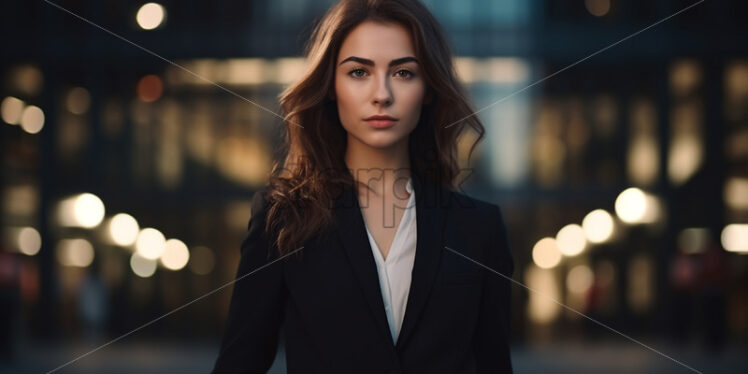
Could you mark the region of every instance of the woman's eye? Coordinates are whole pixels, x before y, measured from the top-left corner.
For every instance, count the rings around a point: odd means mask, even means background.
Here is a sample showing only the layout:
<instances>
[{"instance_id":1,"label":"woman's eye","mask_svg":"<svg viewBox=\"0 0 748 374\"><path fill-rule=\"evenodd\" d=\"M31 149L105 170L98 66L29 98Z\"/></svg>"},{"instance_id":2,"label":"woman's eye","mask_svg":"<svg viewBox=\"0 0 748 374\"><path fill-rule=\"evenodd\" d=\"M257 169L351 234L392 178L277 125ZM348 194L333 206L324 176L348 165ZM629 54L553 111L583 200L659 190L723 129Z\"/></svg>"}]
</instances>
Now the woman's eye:
<instances>
[{"instance_id":1,"label":"woman's eye","mask_svg":"<svg viewBox=\"0 0 748 374\"><path fill-rule=\"evenodd\" d=\"M407 78L413 77L411 76L415 75L411 72L407 70L399 70L397 73L397 74L402 73L406 73L406 75L400 75Z\"/></svg>"},{"instance_id":2,"label":"woman's eye","mask_svg":"<svg viewBox=\"0 0 748 374\"><path fill-rule=\"evenodd\" d=\"M357 78L362 77L362 75L356 75L357 71L358 72L366 73L365 72L363 69L357 68L358 69L354 69L349 72L349 75L351 75Z\"/></svg>"},{"instance_id":3,"label":"woman's eye","mask_svg":"<svg viewBox=\"0 0 748 374\"><path fill-rule=\"evenodd\" d=\"M360 78L364 76L366 73L365 69L357 68L352 70L348 72L348 74L356 78ZM408 79L414 76L414 75L415 74L408 70L402 70L396 71L396 75L398 75L401 77Z\"/></svg>"}]
</instances>

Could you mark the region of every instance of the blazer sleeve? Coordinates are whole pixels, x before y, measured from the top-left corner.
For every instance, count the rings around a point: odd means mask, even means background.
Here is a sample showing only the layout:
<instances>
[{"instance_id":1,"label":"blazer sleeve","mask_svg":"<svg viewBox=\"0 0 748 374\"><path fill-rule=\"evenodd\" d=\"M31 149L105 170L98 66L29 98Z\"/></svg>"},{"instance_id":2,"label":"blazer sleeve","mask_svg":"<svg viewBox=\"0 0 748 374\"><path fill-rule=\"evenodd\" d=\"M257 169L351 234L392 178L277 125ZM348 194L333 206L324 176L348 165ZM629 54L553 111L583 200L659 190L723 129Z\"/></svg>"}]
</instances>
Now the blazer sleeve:
<instances>
[{"instance_id":1,"label":"blazer sleeve","mask_svg":"<svg viewBox=\"0 0 748 374\"><path fill-rule=\"evenodd\" d=\"M491 230L491 246L485 258L485 265L502 275L486 270L484 281L484 289L475 340L476 368L476 373L480 374L489 373L512 373L512 368L509 343L510 333L511 309L510 305L511 295L511 279L514 269L513 259L508 245L507 232L500 208L496 205L492 205L494 218Z\"/></svg>"},{"instance_id":2,"label":"blazer sleeve","mask_svg":"<svg viewBox=\"0 0 748 374\"><path fill-rule=\"evenodd\" d=\"M266 373L273 363L277 350L287 292L283 279L282 265L274 246L271 252L264 230L266 209L263 189L255 193L252 202L252 215L248 224L248 232L241 245L241 254L230 304L227 322L218 357L212 370L213 374L234 373Z\"/></svg>"}]
</instances>

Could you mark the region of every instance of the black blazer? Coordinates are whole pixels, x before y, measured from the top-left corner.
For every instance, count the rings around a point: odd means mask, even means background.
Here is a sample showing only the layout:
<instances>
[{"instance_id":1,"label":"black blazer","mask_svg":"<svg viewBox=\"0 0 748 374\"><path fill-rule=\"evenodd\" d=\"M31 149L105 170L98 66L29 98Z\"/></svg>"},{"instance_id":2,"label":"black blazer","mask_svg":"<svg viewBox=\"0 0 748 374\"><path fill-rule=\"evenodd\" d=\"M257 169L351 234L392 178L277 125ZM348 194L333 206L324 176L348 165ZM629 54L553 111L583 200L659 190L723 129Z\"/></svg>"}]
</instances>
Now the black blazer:
<instances>
[{"instance_id":1,"label":"black blazer","mask_svg":"<svg viewBox=\"0 0 748 374\"><path fill-rule=\"evenodd\" d=\"M241 254L225 332L213 373L266 373L275 359L281 327L284 331L287 373L291 374L326 373L512 373L508 340L510 320L510 281L457 254L453 250L511 278L514 268L501 211L497 205L475 199L432 183L413 170L411 174L416 198L417 243L412 279L403 322L396 345L392 342L382 298L375 264L355 190L350 187L337 196L334 206L335 224L306 243L299 258L295 253L269 265L279 256L273 250L268 258L269 245L264 230L266 211L264 193L268 186L254 194L247 236L241 246Z\"/></svg>"}]
</instances>

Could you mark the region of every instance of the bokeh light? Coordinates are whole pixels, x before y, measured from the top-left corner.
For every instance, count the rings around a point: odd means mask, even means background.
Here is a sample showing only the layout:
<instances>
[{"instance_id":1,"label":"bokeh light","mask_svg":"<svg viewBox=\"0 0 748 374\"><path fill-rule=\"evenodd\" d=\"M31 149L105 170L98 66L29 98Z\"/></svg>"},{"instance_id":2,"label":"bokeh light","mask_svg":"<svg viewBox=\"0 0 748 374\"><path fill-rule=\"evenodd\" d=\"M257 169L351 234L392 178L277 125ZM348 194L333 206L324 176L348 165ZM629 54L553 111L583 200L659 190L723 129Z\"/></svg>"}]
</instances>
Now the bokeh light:
<instances>
[{"instance_id":1,"label":"bokeh light","mask_svg":"<svg viewBox=\"0 0 748 374\"><path fill-rule=\"evenodd\" d=\"M744 253L748 253L748 224L729 224L722 230L721 237L721 242L724 249L730 252Z\"/></svg>"},{"instance_id":2,"label":"bokeh light","mask_svg":"<svg viewBox=\"0 0 748 374\"><path fill-rule=\"evenodd\" d=\"M162 96L163 90L163 83L160 77L156 75L146 75L139 80L137 86L137 94L139 99L144 102L152 102L158 100Z\"/></svg>"},{"instance_id":3,"label":"bokeh light","mask_svg":"<svg viewBox=\"0 0 748 374\"><path fill-rule=\"evenodd\" d=\"M615 209L618 216L621 220L627 223L638 223L644 216L646 208L646 197L643 191L637 188L630 188L623 191L616 200L615 205Z\"/></svg>"},{"instance_id":4,"label":"bokeh light","mask_svg":"<svg viewBox=\"0 0 748 374\"><path fill-rule=\"evenodd\" d=\"M41 237L38 231L31 227L24 227L19 231L17 241L18 248L20 252L26 255L32 256L38 253L41 248L42 242Z\"/></svg>"},{"instance_id":5,"label":"bokeh light","mask_svg":"<svg viewBox=\"0 0 748 374\"><path fill-rule=\"evenodd\" d=\"M4 122L12 125L16 125L20 123L21 115L22 115L25 104L22 100L14 97L5 97L0 105L0 115Z\"/></svg>"},{"instance_id":6,"label":"bokeh light","mask_svg":"<svg viewBox=\"0 0 748 374\"><path fill-rule=\"evenodd\" d=\"M609 13L611 6L611 0L585 0L585 6L589 13L597 17L602 17Z\"/></svg>"},{"instance_id":7,"label":"bokeh light","mask_svg":"<svg viewBox=\"0 0 748 374\"><path fill-rule=\"evenodd\" d=\"M83 193L75 199L74 210L74 214L78 222L82 227L91 228L95 227L101 223L105 214L105 208L103 203L100 198L90 193Z\"/></svg>"},{"instance_id":8,"label":"bokeh light","mask_svg":"<svg viewBox=\"0 0 748 374\"><path fill-rule=\"evenodd\" d=\"M80 238L76 238L74 239L64 239L59 241L56 250L57 258L60 263L65 266L78 267L86 267L90 265L94 258L94 250L92 245L88 240Z\"/></svg>"},{"instance_id":9,"label":"bokeh light","mask_svg":"<svg viewBox=\"0 0 748 374\"><path fill-rule=\"evenodd\" d=\"M710 239L710 231L706 228L687 228L678 233L678 247L683 253L692 254L701 253L705 251Z\"/></svg>"},{"instance_id":10,"label":"bokeh light","mask_svg":"<svg viewBox=\"0 0 748 374\"><path fill-rule=\"evenodd\" d=\"M74 87L68 92L66 100L66 106L69 111L74 114L83 114L87 112L89 108L90 104L90 95L87 89L80 87Z\"/></svg>"},{"instance_id":11,"label":"bokeh light","mask_svg":"<svg viewBox=\"0 0 748 374\"><path fill-rule=\"evenodd\" d=\"M40 94L44 86L44 77L39 67L34 64L23 63L12 68L6 78L6 84L19 90L23 94L29 96L36 96ZM13 15L17 16L20 14L16 13Z\"/></svg>"},{"instance_id":12,"label":"bokeh light","mask_svg":"<svg viewBox=\"0 0 748 374\"><path fill-rule=\"evenodd\" d=\"M573 267L566 276L566 285L568 290L573 293L582 294L589 290L593 283L594 275L589 266L582 264Z\"/></svg>"},{"instance_id":13,"label":"bokeh light","mask_svg":"<svg viewBox=\"0 0 748 374\"><path fill-rule=\"evenodd\" d=\"M29 105L23 110L20 121L20 124L23 130L30 134L35 134L41 131L44 125L45 117L42 109L38 107L33 105Z\"/></svg>"},{"instance_id":14,"label":"bokeh light","mask_svg":"<svg viewBox=\"0 0 748 374\"><path fill-rule=\"evenodd\" d=\"M538 241L533 248L532 253L532 257L535 264L542 269L549 269L558 265L561 259L561 253L559 250L555 239L547 237Z\"/></svg>"},{"instance_id":15,"label":"bokeh light","mask_svg":"<svg viewBox=\"0 0 748 374\"><path fill-rule=\"evenodd\" d=\"M615 204L615 209L618 216L623 222L631 224L651 223L656 221L659 217L660 210L659 207L659 201L656 197L652 196L637 188L628 188L621 193L617 198Z\"/></svg>"},{"instance_id":16,"label":"bokeh light","mask_svg":"<svg viewBox=\"0 0 748 374\"><path fill-rule=\"evenodd\" d=\"M162 23L165 17L166 13L164 7L157 3L147 3L142 6L138 9L136 16L136 20L138 24L142 29L147 30L151 30L159 27Z\"/></svg>"},{"instance_id":17,"label":"bokeh light","mask_svg":"<svg viewBox=\"0 0 748 374\"><path fill-rule=\"evenodd\" d=\"M602 209L596 209L586 215L582 223L583 230L588 241L592 243L603 243L609 240L613 236L615 225L613 218L610 213Z\"/></svg>"},{"instance_id":18,"label":"bokeh light","mask_svg":"<svg viewBox=\"0 0 748 374\"><path fill-rule=\"evenodd\" d=\"M571 257L579 254L586 248L586 239L585 232L581 226L577 224L568 224L559 231L556 236L556 243L560 252L564 255Z\"/></svg>"},{"instance_id":19,"label":"bokeh light","mask_svg":"<svg viewBox=\"0 0 748 374\"><path fill-rule=\"evenodd\" d=\"M121 246L129 246L136 242L140 229L137 220L129 214L119 213L112 217L108 226L108 232L110 240L115 244Z\"/></svg>"},{"instance_id":20,"label":"bokeh light","mask_svg":"<svg viewBox=\"0 0 748 374\"><path fill-rule=\"evenodd\" d=\"M557 302L560 295L558 284L551 270L539 268L530 264L525 272L525 282L529 288L537 292L529 292L528 313L529 319L538 324L547 324L553 321L560 313L560 306Z\"/></svg>"},{"instance_id":21,"label":"bokeh light","mask_svg":"<svg viewBox=\"0 0 748 374\"><path fill-rule=\"evenodd\" d=\"M105 213L105 208L103 203L100 198L90 193L83 193L63 200L59 203L58 213L59 223L64 226L71 226L89 228L97 227L103 220Z\"/></svg>"},{"instance_id":22,"label":"bokeh light","mask_svg":"<svg viewBox=\"0 0 748 374\"><path fill-rule=\"evenodd\" d=\"M173 270L179 270L185 267L189 260L190 254L186 245L181 241L177 239L170 239L165 242L165 249L160 258L161 264L168 269Z\"/></svg>"},{"instance_id":23,"label":"bokeh light","mask_svg":"<svg viewBox=\"0 0 748 374\"><path fill-rule=\"evenodd\" d=\"M155 273L157 266L157 260L151 259L146 258L142 256L137 252L133 252L130 258L130 266L133 272L138 276L142 278L146 278L151 277Z\"/></svg>"},{"instance_id":24,"label":"bokeh light","mask_svg":"<svg viewBox=\"0 0 748 374\"><path fill-rule=\"evenodd\" d=\"M748 210L748 178L739 178L735 177L727 179L724 186L724 199L727 206L733 209L740 210Z\"/></svg>"},{"instance_id":25,"label":"bokeh light","mask_svg":"<svg viewBox=\"0 0 748 374\"><path fill-rule=\"evenodd\" d=\"M137 253L144 258L154 260L158 259L163 253L165 249L166 240L163 234L155 228L144 228L139 233L135 244Z\"/></svg>"}]
</instances>

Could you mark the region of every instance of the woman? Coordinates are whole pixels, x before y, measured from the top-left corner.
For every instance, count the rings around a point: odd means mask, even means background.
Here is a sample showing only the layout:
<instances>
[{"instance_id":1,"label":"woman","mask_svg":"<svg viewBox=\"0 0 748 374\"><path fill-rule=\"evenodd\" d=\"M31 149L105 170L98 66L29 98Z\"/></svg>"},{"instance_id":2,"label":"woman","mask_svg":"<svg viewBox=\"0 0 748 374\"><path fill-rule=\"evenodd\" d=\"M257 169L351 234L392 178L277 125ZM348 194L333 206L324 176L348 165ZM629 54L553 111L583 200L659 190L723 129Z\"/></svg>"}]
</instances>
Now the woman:
<instances>
[{"instance_id":1,"label":"woman","mask_svg":"<svg viewBox=\"0 0 748 374\"><path fill-rule=\"evenodd\" d=\"M229 312L228 325L213 373L266 373L274 360L281 331L284 335L287 373L508 373L512 371L508 344L510 283L513 266L499 206L465 196L452 189L457 175L456 138L470 126L482 139L484 128L473 113L455 76L448 45L437 21L418 0L344 0L332 7L314 31L307 49L309 71L279 97L287 125L287 155L282 166L276 164L268 185L255 194Z\"/></svg>"}]
</instances>

